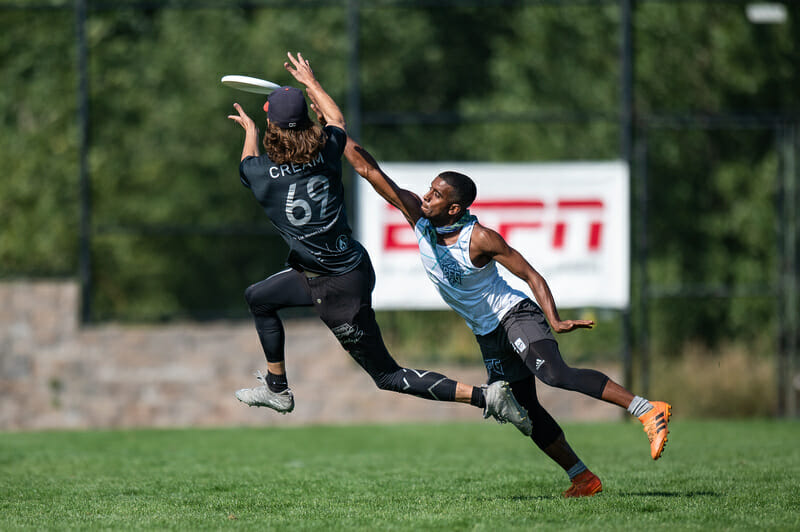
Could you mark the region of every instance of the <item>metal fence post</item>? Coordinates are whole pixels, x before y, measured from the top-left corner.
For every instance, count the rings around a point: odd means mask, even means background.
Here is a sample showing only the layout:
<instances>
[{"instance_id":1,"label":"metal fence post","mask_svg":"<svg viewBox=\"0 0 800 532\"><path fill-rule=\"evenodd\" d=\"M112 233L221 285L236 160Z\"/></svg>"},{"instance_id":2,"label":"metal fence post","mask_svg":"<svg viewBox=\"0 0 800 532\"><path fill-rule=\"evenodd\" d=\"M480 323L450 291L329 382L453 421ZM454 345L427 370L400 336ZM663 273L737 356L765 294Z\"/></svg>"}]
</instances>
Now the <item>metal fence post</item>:
<instances>
[{"instance_id":1,"label":"metal fence post","mask_svg":"<svg viewBox=\"0 0 800 532\"><path fill-rule=\"evenodd\" d=\"M347 0L347 24L348 46L348 82L347 106L348 114L347 127L349 136L361 143L361 111L359 54L360 46L360 8L358 0ZM350 210L353 228L357 238L363 236L359 234L358 227L360 213L358 207L358 182L359 176L351 169L350 201L352 206Z\"/></svg>"},{"instance_id":2,"label":"metal fence post","mask_svg":"<svg viewBox=\"0 0 800 532\"><path fill-rule=\"evenodd\" d=\"M637 309L639 314L638 319L639 326L638 331L639 336L638 341L640 361L640 392L645 395L649 394L650 373L649 327L649 280L647 266L649 249L648 230L648 168L647 164L648 150L648 138L647 129L644 125L640 130L636 149L637 171L637 220L638 224L636 253L639 304Z\"/></svg>"},{"instance_id":3,"label":"metal fence post","mask_svg":"<svg viewBox=\"0 0 800 532\"><path fill-rule=\"evenodd\" d=\"M798 141L797 123L779 128L780 191L779 204L780 214L778 231L779 251L779 328L777 373L778 387L778 405L779 415L791 418L798 418L800 386L800 368L798 364L798 336L800 332L800 297L797 292L800 287L798 267L800 263L800 243L798 243L799 204L798 169L797 161Z\"/></svg>"},{"instance_id":4,"label":"metal fence post","mask_svg":"<svg viewBox=\"0 0 800 532\"><path fill-rule=\"evenodd\" d=\"M800 224L800 165L798 165L798 155L800 151L800 128L798 122L794 122L791 127L791 140L790 149L792 165L791 174L787 175L792 187L792 215L789 221L790 227L790 240L792 248L791 261L789 268L791 279L791 297L788 308L791 315L791 335L789 339L789 389L790 395L788 403L790 416L795 419L800 418L800 352L800 299L800 232L798 228Z\"/></svg>"},{"instance_id":5,"label":"metal fence post","mask_svg":"<svg viewBox=\"0 0 800 532\"><path fill-rule=\"evenodd\" d=\"M622 159L628 164L629 176L633 177L632 150L634 131L633 111L634 99L633 76L633 0L620 0L620 105L620 151ZM629 302L627 308L623 310L622 321L624 345L622 354L623 362L624 386L632 387L632 355L633 331L631 319L631 303ZM628 287L633 287L630 281Z\"/></svg>"},{"instance_id":6,"label":"metal fence post","mask_svg":"<svg viewBox=\"0 0 800 532\"><path fill-rule=\"evenodd\" d=\"M796 124L778 126L776 129L779 166L778 173L778 193L777 204L779 213L776 239L778 246L778 279L777 288L778 332L776 373L777 389L777 407L779 416L793 418L798 416L798 393L800 389L797 358L799 321L798 316L798 252L798 189L797 184L798 170L796 162L798 146Z\"/></svg>"}]
</instances>

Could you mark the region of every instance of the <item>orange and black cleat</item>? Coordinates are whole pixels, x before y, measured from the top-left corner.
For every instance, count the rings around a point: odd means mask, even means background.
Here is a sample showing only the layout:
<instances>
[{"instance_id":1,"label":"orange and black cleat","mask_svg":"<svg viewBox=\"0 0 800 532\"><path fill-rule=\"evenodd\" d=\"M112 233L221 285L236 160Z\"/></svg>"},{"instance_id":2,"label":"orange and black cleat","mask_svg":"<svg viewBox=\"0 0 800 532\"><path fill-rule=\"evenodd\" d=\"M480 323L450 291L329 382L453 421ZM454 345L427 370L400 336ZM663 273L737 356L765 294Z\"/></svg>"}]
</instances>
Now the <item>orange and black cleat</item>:
<instances>
[{"instance_id":1,"label":"orange and black cleat","mask_svg":"<svg viewBox=\"0 0 800 532\"><path fill-rule=\"evenodd\" d=\"M668 422L671 415L671 407L668 403L655 401L651 402L653 409L638 418L644 425L643 429L647 435L651 446L651 456L656 461L661 455L668 438Z\"/></svg>"},{"instance_id":2,"label":"orange and black cleat","mask_svg":"<svg viewBox=\"0 0 800 532\"><path fill-rule=\"evenodd\" d=\"M564 498L585 497L592 496L602 491L602 484L599 478L587 469L573 478L570 488L563 492Z\"/></svg>"}]
</instances>

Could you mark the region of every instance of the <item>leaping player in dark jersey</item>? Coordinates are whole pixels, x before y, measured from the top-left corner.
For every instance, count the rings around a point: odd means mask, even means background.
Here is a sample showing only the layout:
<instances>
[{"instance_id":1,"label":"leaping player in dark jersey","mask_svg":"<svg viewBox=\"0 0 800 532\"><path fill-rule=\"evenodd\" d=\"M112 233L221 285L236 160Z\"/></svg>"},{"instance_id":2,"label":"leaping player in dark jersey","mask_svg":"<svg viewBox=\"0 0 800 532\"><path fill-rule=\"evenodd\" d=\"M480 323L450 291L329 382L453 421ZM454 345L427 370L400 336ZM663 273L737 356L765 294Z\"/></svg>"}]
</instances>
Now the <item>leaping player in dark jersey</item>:
<instances>
[{"instance_id":1,"label":"leaping player in dark jersey","mask_svg":"<svg viewBox=\"0 0 800 532\"><path fill-rule=\"evenodd\" d=\"M484 417L494 416L501 423L509 422L530 435L530 421L525 410L515 400L507 382L498 381L487 387L465 385L436 372L403 368L394 360L385 347L371 304L371 295L375 282L374 270L366 250L353 237L346 215L341 160L347 139L344 117L336 104L315 78L308 61L299 53L296 58L290 53L284 67L304 86L319 116L324 116L327 124L322 128L309 118L306 101L301 89L283 86L272 93L264 107L267 113L267 126L263 141L265 153L261 154L258 128L239 104L234 104L236 113L228 116L246 131L239 170L241 181L250 190L289 247L287 268L247 288L245 294L267 362L267 374L256 373L262 386L236 391L236 398L251 406L264 406L285 414L292 411L295 403L286 375L284 352L284 330L277 311L289 307L313 307L344 348L371 377L379 388L434 400L468 403L484 410Z\"/></svg>"},{"instance_id":2,"label":"leaping player in dark jersey","mask_svg":"<svg viewBox=\"0 0 800 532\"><path fill-rule=\"evenodd\" d=\"M567 443L561 428L537 400L534 375L550 386L579 392L625 408L642 422L650 442L652 459L660 457L667 439L671 406L663 402L651 402L630 392L597 370L571 368L563 360L550 327L560 334L594 325L590 320L561 320L546 280L495 231L480 224L467 210L476 197L476 186L468 176L455 172L444 172L435 177L428 192L422 197L399 187L381 170L374 158L353 140L349 140L345 154L354 168L386 201L400 210L415 231L424 268L445 301L465 320L476 336L491 382L502 380L510 382L513 394L531 416L533 441L567 472L572 484L564 493L565 497L591 496L603 490L600 479L587 469ZM538 304L522 292L511 288L497 272L497 262L527 283Z\"/></svg>"}]
</instances>

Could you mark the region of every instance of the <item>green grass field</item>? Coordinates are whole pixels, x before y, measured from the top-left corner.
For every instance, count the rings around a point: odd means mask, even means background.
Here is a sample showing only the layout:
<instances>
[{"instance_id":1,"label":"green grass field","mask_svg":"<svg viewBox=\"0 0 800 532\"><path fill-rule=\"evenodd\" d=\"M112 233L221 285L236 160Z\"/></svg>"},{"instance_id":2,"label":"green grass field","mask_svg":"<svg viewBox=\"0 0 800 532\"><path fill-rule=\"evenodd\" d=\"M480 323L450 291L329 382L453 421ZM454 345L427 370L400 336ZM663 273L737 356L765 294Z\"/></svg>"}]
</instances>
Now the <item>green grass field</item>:
<instances>
[{"instance_id":1,"label":"green grass field","mask_svg":"<svg viewBox=\"0 0 800 532\"><path fill-rule=\"evenodd\" d=\"M566 436L581 457L604 482L604 492L593 498L564 500L560 494L568 485L566 475L515 429L488 421L482 424L417 425L199 430L159 430L15 433L0 433L0 529L120 529L381 530L518 530L540 529L629 530L669 529L724 530L800 530L800 423L768 421L674 421L664 457L653 463L645 435L637 423L565 424Z\"/></svg>"}]
</instances>

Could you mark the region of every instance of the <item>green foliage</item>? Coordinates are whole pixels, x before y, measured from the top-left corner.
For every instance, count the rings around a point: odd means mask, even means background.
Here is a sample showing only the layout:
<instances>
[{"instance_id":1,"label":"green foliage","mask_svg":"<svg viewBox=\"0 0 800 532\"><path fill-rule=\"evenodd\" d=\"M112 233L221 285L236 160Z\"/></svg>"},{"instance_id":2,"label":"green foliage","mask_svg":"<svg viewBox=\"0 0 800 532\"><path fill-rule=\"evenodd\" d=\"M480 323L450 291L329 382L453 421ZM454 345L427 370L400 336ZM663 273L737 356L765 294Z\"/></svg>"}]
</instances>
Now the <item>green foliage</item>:
<instances>
[{"instance_id":1,"label":"green foliage","mask_svg":"<svg viewBox=\"0 0 800 532\"><path fill-rule=\"evenodd\" d=\"M120 4L118 9L90 10L87 28L90 58L92 242L95 319L151 320L177 316L247 315L240 298L243 288L280 268L287 250L238 179L237 168L243 134L227 117L237 100L261 123L263 98L221 87L218 78L231 73L260 76L285 85L294 82L282 67L287 51L302 51L311 61L319 79L350 117L347 4L333 1L326 7L243 8L234 3L213 8L146 7ZM800 5L788 4L788 23L774 27L749 24L739 2L636 2L634 83L638 134L647 136L646 168L635 168L634 193L643 170L648 176L648 274L652 291L676 297L657 301L649 313L651 338L659 350L676 353L687 340L716 345L727 338L764 338L775 330L776 239L779 160L772 129L662 128L652 116L738 113L796 114L800 109L800 30ZM359 15L359 80L362 142L382 161L440 160L537 161L619 158L620 15L614 3L524 4L453 7L361 3ZM0 180L0 275L72 275L77 269L79 204L74 15L69 4L50 10L0 9L0 162L7 178ZM387 318L386 335L396 341L417 322L458 322L421 317ZM454 357L468 356L471 342L452 337ZM721 287L734 287L740 298L707 299ZM582 344L572 351L597 352L605 348ZM612 334L603 344L619 345Z\"/></svg>"},{"instance_id":2,"label":"green foliage","mask_svg":"<svg viewBox=\"0 0 800 532\"><path fill-rule=\"evenodd\" d=\"M776 304L769 297L777 281L776 243L780 224L776 207L777 179L776 157L773 151L753 160L753 153L748 147L758 144L765 133L760 131L727 133L713 132L658 131L651 134L649 163L652 171L650 189L659 192L651 194L648 204L650 253L648 268L650 282L672 298L653 305L652 327L676 332L671 335L656 335L657 349L676 351L687 338L702 339L710 345L732 338L748 339L773 331L767 326Z\"/></svg>"},{"instance_id":3,"label":"green foliage","mask_svg":"<svg viewBox=\"0 0 800 532\"><path fill-rule=\"evenodd\" d=\"M437 362L442 361L478 364L481 360L481 354L474 335L461 317L451 311L410 312L406 311L384 311L375 313L382 331L385 343L394 357L407 363Z\"/></svg>"},{"instance_id":4,"label":"green foliage","mask_svg":"<svg viewBox=\"0 0 800 532\"><path fill-rule=\"evenodd\" d=\"M474 335L461 317L451 311L410 312L406 311L382 311L376 313L386 344L393 356L407 364L439 362L458 363L470 365L481 364L482 357ZM561 317L565 319L588 319L596 322L592 330L582 329L556 336L563 357L569 365L595 364L602 361L618 362L624 340L620 313L613 311L600 309L560 310Z\"/></svg>"},{"instance_id":5,"label":"green foliage","mask_svg":"<svg viewBox=\"0 0 800 532\"><path fill-rule=\"evenodd\" d=\"M789 21L781 25L755 25L748 22L739 3L733 6L712 2L691 2L671 3L647 2L637 8L635 38L638 49L647 53L636 53L637 106L642 113L664 113L668 112L693 113L734 112L738 113L796 111L800 108L800 96L794 88L799 80L797 69L788 67L797 61L800 17L800 8L797 4L787 5Z\"/></svg>"},{"instance_id":6,"label":"green foliage","mask_svg":"<svg viewBox=\"0 0 800 532\"><path fill-rule=\"evenodd\" d=\"M477 158L484 160L550 160L605 159L618 157L618 133L616 124L607 122L605 117L615 115L618 98L617 18L615 9L584 6L567 8L544 8L531 6L518 10L509 31L493 34L491 42L490 72L486 79L490 90L463 99L461 106L466 113L499 113L511 117L513 124L486 124L473 136ZM526 115L553 120L542 123L527 123Z\"/></svg>"},{"instance_id":7,"label":"green foliage","mask_svg":"<svg viewBox=\"0 0 800 532\"><path fill-rule=\"evenodd\" d=\"M76 77L71 55L73 48L73 19L68 12L43 12L36 15L22 11L1 13L0 20L0 102L0 165L3 169L3 177L0 181L0 272L19 272L59 274L72 273L77 267L78 187L76 105Z\"/></svg>"},{"instance_id":8,"label":"green foliage","mask_svg":"<svg viewBox=\"0 0 800 532\"><path fill-rule=\"evenodd\" d=\"M564 427L569 443L603 482L603 492L589 499L565 500L560 494L568 486L567 475L515 429L486 421L473 424L203 430L5 433L0 440L0 527L4 529L118 529L401 530L639 530L656 529L793 530L800 526L796 480L800 472L800 450L790 443L800 438L800 426L794 422L672 421L668 448L656 464L650 459L647 441L638 423L569 424Z\"/></svg>"}]
</instances>

